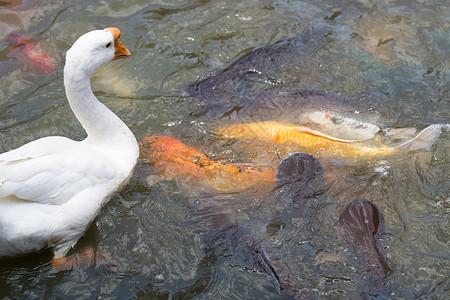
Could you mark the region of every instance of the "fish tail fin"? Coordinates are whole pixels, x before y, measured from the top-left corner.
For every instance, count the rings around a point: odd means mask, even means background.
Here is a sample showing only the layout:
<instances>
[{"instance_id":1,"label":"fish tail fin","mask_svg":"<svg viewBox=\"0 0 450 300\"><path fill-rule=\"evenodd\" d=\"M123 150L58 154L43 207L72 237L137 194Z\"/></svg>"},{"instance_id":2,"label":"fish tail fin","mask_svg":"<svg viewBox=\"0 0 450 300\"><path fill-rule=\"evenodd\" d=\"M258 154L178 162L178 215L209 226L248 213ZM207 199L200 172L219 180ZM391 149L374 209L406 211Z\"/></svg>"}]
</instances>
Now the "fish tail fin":
<instances>
[{"instance_id":1,"label":"fish tail fin","mask_svg":"<svg viewBox=\"0 0 450 300\"><path fill-rule=\"evenodd\" d=\"M394 146L394 150L400 150L413 151L421 149L426 150L430 150L431 148L438 138L443 130L450 130L450 124L434 124L429 126L424 129L414 138L395 147Z\"/></svg>"}]
</instances>

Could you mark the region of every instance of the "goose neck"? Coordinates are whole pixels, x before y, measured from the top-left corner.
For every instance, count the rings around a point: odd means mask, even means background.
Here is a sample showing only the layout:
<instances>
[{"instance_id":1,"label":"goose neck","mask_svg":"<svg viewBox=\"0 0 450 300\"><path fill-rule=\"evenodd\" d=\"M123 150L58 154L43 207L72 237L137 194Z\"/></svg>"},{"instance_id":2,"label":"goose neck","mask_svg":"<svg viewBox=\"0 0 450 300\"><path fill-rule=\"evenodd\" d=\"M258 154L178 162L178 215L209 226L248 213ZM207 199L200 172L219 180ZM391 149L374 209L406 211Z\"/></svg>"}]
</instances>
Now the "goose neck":
<instances>
[{"instance_id":1,"label":"goose neck","mask_svg":"<svg viewBox=\"0 0 450 300\"><path fill-rule=\"evenodd\" d=\"M64 75L64 84L68 101L72 110L88 135L88 140L100 143L116 143L124 140L125 135L127 140L135 143L134 136L127 126L111 111L96 98L92 91L90 80L90 76L70 64L65 66Z\"/></svg>"}]
</instances>

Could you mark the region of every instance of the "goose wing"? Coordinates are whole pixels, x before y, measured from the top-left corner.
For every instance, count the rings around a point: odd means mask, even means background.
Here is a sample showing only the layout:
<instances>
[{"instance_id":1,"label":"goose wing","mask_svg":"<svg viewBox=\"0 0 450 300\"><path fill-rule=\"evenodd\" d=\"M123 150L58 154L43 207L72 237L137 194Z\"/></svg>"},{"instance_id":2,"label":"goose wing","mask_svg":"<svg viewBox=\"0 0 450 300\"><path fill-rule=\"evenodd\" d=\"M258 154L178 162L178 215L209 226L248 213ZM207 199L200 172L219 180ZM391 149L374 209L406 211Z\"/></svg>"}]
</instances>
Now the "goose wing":
<instances>
[{"instance_id":1,"label":"goose wing","mask_svg":"<svg viewBox=\"0 0 450 300\"><path fill-rule=\"evenodd\" d=\"M68 201L77 193L93 186L109 182L118 176L118 171L108 160L104 154L94 148L84 145L80 147L80 143L63 138L57 138L55 143L55 138L46 141L38 140L17 149L0 155L0 199L12 199L36 202L55 205L62 204Z\"/></svg>"}]
</instances>

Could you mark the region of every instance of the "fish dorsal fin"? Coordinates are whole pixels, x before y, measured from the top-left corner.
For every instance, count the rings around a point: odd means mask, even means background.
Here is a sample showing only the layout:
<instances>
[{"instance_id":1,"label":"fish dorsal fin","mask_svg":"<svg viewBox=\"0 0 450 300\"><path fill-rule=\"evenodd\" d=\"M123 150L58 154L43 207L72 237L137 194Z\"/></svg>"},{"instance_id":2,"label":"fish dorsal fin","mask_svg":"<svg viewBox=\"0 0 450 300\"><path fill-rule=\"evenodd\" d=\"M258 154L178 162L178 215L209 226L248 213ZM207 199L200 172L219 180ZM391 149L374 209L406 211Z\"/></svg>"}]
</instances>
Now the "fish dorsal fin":
<instances>
[{"instance_id":1,"label":"fish dorsal fin","mask_svg":"<svg viewBox=\"0 0 450 300\"><path fill-rule=\"evenodd\" d=\"M350 143L361 142L365 140L355 140L341 139L331 136L325 134L318 131L313 130L307 127L301 126L297 126L293 128L297 130L299 130L298 131L314 135L326 138L332 140L341 142Z\"/></svg>"}]
</instances>

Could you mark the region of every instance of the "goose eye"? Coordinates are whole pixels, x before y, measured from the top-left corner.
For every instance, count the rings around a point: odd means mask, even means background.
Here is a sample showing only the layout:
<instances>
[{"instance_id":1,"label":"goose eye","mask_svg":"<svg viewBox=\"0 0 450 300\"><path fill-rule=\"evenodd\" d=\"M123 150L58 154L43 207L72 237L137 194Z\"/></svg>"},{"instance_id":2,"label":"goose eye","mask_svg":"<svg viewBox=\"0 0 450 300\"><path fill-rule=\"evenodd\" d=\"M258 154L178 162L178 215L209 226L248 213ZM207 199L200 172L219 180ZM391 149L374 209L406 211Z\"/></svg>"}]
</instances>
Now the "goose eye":
<instances>
[{"instance_id":1,"label":"goose eye","mask_svg":"<svg viewBox=\"0 0 450 300\"><path fill-rule=\"evenodd\" d=\"M111 42L109 42L106 46L106 48L109 48L111 46Z\"/></svg>"}]
</instances>

